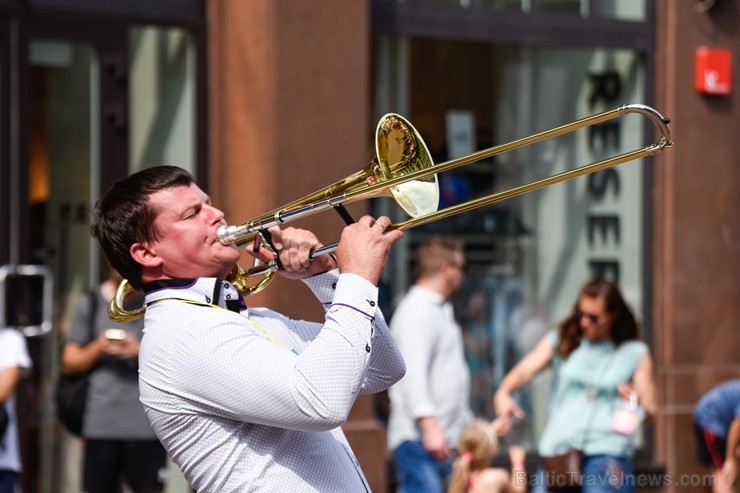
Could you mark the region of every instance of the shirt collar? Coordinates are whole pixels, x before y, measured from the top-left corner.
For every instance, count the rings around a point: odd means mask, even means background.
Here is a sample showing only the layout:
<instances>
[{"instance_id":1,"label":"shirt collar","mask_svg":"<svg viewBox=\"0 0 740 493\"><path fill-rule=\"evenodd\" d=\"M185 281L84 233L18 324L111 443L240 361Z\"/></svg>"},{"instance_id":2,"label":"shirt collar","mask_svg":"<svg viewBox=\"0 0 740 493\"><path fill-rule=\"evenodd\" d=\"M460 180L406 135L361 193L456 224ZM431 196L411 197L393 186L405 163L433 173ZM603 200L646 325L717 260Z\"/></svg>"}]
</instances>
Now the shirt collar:
<instances>
[{"instance_id":1,"label":"shirt collar","mask_svg":"<svg viewBox=\"0 0 740 493\"><path fill-rule=\"evenodd\" d=\"M441 305L445 304L448 300L443 296L439 293L418 285L412 285L411 290L416 292L419 295L427 299L431 302Z\"/></svg>"},{"instance_id":2,"label":"shirt collar","mask_svg":"<svg viewBox=\"0 0 740 493\"><path fill-rule=\"evenodd\" d=\"M239 312L247 309L242 297L231 282L217 278L197 278L193 279L166 279L149 282L143 286L147 304L167 298L175 298L216 305L228 309Z\"/></svg>"}]
</instances>

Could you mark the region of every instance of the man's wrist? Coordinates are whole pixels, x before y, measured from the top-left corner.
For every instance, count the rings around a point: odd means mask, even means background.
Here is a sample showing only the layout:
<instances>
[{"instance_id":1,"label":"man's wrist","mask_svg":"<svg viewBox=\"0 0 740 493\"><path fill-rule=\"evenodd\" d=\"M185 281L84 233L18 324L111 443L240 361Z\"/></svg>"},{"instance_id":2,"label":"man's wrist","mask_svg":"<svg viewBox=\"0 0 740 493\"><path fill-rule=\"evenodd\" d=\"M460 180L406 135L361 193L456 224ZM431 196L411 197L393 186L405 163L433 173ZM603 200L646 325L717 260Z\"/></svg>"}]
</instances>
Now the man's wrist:
<instances>
[{"instance_id":1,"label":"man's wrist","mask_svg":"<svg viewBox=\"0 0 740 493\"><path fill-rule=\"evenodd\" d=\"M417 423L421 431L424 433L430 430L430 429L434 429L438 427L437 424L436 418L432 416L426 416L417 419Z\"/></svg>"}]
</instances>

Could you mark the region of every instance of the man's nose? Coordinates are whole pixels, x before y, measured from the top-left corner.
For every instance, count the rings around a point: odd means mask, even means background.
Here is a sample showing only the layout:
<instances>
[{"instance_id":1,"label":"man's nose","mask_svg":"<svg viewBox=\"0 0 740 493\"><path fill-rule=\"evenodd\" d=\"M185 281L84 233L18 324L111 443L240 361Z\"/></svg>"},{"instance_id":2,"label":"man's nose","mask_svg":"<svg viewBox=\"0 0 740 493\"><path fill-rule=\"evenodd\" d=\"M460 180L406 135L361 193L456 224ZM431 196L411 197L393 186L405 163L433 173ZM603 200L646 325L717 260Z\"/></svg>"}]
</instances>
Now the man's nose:
<instances>
[{"instance_id":1,"label":"man's nose","mask_svg":"<svg viewBox=\"0 0 740 493\"><path fill-rule=\"evenodd\" d=\"M225 216L225 214L219 209L213 206L209 205L205 206L208 208L210 212L213 216L216 221L221 221Z\"/></svg>"}]
</instances>

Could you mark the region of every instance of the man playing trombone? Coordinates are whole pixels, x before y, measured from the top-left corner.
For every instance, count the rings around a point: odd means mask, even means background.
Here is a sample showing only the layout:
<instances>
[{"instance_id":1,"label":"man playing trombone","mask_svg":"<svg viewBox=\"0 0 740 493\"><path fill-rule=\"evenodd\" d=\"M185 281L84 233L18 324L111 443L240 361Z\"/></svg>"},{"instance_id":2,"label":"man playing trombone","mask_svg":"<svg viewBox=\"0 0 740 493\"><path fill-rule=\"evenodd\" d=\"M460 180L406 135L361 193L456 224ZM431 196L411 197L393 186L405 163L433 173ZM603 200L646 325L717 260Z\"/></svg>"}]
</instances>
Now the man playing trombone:
<instances>
[{"instance_id":1,"label":"man playing trombone","mask_svg":"<svg viewBox=\"0 0 740 493\"><path fill-rule=\"evenodd\" d=\"M247 308L235 287L226 278L241 255L236 246L218 242L217 230L224 224L224 214L213 205L188 172L176 167L164 166L142 170L117 183L96 202L91 230L113 265L133 287L145 291L145 327L140 352L140 398L156 435L197 492L303 491L369 491L369 486L339 426L344 423L358 394L382 391L403 377L406 368L377 305L377 285L391 245L402 237L401 231L385 231L391 220L366 216L344 229L335 256L323 255L311 261L311 253L321 245L313 233L293 228L269 230L285 277L304 281L327 310L323 324L292 319L265 308ZM269 250L262 248L253 255L265 263L275 257Z\"/></svg>"}]
</instances>

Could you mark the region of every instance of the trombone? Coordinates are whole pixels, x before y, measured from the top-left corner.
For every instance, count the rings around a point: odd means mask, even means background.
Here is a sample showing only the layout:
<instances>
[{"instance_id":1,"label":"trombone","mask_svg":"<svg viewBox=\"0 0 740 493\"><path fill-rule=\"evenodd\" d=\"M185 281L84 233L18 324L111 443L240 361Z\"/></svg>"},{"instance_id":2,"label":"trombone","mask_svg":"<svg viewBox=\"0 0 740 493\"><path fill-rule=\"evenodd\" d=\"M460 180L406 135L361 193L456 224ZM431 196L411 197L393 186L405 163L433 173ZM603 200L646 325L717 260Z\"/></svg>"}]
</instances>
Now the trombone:
<instances>
[{"instance_id":1,"label":"trombone","mask_svg":"<svg viewBox=\"0 0 740 493\"><path fill-rule=\"evenodd\" d=\"M376 130L376 156L365 168L329 186L240 225L222 226L218 231L218 238L222 243L240 246L252 243L257 250L262 243L268 243L266 229L333 208L349 224L353 220L344 208L344 204L381 196L391 196L411 218L391 225L386 230L404 230L463 213L631 161L653 155L672 145L668 119L651 107L640 104L628 104L507 143L485 149L435 165L423 140L411 123L401 116L393 113L386 114L379 120ZM638 114L651 120L660 131L660 138L653 144L519 186L438 210L439 196L437 174L500 154L608 121L629 114ZM236 265L228 277L243 295L255 294L266 287L279 269L278 261L260 264L257 260L248 271ZM121 322L141 317L146 307L130 311L123 308L123 298L133 288L124 280L119 286L118 291L109 308L109 318ZM312 254L311 258L334 252L338 245L334 243L317 249ZM264 276L256 285L249 286L249 278Z\"/></svg>"}]
</instances>

